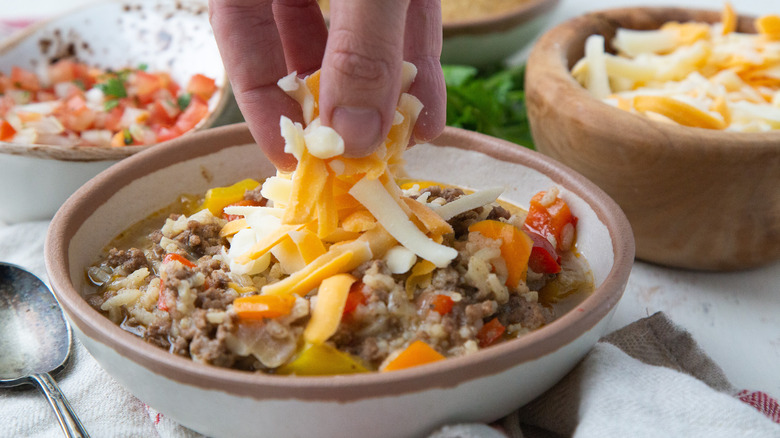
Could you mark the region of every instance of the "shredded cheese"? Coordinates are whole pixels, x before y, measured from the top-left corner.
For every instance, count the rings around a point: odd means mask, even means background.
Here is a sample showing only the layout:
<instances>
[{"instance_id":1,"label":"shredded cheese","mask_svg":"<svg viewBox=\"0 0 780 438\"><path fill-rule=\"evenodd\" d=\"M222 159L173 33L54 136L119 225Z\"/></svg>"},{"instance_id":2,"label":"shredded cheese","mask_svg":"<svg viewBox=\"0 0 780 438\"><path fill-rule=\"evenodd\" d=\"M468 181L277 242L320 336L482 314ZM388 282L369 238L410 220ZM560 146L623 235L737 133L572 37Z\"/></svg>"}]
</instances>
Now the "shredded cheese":
<instances>
[{"instance_id":1,"label":"shredded cheese","mask_svg":"<svg viewBox=\"0 0 780 438\"><path fill-rule=\"evenodd\" d=\"M617 56L604 52L605 41L601 35L592 35L585 42L585 56L572 69L572 75L594 96L618 108L664 122L699 128L748 132L762 132L780 128L773 115L780 109L780 15L768 15L760 17L754 21L758 34L737 33L738 16L727 2L721 14L721 22L712 24L692 22L687 23L669 22L655 30L618 29L610 45L619 51Z\"/></svg>"}]
</instances>

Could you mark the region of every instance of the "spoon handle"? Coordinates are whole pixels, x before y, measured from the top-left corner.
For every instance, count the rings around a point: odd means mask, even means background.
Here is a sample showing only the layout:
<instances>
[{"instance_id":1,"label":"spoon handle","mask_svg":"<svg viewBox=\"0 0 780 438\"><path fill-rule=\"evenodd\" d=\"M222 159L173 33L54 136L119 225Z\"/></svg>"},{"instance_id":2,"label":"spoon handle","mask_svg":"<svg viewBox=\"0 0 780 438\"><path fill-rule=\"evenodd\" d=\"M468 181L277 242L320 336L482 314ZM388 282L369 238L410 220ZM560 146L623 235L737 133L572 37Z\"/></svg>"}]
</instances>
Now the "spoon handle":
<instances>
[{"instance_id":1,"label":"spoon handle","mask_svg":"<svg viewBox=\"0 0 780 438\"><path fill-rule=\"evenodd\" d=\"M72 409L69 403L62 393L53 378L47 373L41 373L30 376L36 382L55 412L60 425L65 435L70 438L89 438L89 435Z\"/></svg>"}]
</instances>

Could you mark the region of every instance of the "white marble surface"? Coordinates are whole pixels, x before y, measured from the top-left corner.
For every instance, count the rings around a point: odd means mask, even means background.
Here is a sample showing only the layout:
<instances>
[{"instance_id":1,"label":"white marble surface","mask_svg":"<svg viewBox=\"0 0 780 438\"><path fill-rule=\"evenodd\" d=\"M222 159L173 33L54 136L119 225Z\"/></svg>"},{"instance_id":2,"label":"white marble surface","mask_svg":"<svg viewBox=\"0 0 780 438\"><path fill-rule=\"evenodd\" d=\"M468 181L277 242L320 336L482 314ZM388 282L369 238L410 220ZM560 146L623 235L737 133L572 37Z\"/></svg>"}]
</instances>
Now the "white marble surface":
<instances>
[{"instance_id":1,"label":"white marble surface","mask_svg":"<svg viewBox=\"0 0 780 438\"><path fill-rule=\"evenodd\" d=\"M659 311L666 312L673 321L690 331L703 348L724 370L726 375L736 387L752 390L761 390L776 398L780 398L780 262L750 271L724 273L706 273L675 270L638 262L634 266L626 292L611 323L613 330ZM606 0L563 0L554 13L550 26L588 10L637 5L692 6L719 10L724 2L709 0L680 0L676 2L651 0L637 1ZM25 2L4 2L0 12L0 20L32 18L47 16L92 0L32 0ZM742 0L733 3L739 13L753 14L780 13L780 2L773 0Z\"/></svg>"}]
</instances>

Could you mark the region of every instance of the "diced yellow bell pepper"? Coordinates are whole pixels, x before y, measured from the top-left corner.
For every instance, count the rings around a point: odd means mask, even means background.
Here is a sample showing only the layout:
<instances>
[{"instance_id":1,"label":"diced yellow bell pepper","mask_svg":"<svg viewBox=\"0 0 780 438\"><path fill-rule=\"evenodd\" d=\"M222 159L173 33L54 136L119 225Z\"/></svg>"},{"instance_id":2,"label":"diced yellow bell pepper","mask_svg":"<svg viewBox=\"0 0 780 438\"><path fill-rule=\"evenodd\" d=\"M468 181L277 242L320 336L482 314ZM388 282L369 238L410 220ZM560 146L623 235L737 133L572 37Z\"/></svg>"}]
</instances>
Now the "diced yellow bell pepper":
<instances>
[{"instance_id":1,"label":"diced yellow bell pepper","mask_svg":"<svg viewBox=\"0 0 780 438\"><path fill-rule=\"evenodd\" d=\"M224 207L236 202L241 201L244 197L246 191L256 189L260 184L260 182L248 178L226 187L217 187L207 190L201 209L206 208L215 216L220 216Z\"/></svg>"},{"instance_id":2,"label":"diced yellow bell pepper","mask_svg":"<svg viewBox=\"0 0 780 438\"><path fill-rule=\"evenodd\" d=\"M277 368L276 373L283 375L311 376L349 374L368 372L369 370L366 366L362 364L358 358L343 352L328 344L307 344L301 351L292 361Z\"/></svg>"}]
</instances>

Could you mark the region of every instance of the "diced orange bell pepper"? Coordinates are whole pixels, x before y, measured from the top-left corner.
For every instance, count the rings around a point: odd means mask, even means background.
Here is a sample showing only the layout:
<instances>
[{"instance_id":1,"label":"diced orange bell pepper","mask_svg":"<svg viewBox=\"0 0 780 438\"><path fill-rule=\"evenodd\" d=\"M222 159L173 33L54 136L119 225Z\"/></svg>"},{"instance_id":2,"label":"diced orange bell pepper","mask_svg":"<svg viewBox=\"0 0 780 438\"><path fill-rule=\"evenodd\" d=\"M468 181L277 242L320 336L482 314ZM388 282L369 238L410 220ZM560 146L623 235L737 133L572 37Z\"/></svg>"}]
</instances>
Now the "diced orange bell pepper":
<instances>
[{"instance_id":1,"label":"diced orange bell pepper","mask_svg":"<svg viewBox=\"0 0 780 438\"><path fill-rule=\"evenodd\" d=\"M555 238L556 246L556 250L560 251L569 249L563 247L562 234L565 226L569 224L576 226L578 219L572 213L565 201L559 197L550 205L546 207L540 203L546 192L543 191L536 194L531 200L527 216L524 225L530 230L537 233L543 237L548 238L551 236Z\"/></svg>"},{"instance_id":2,"label":"diced orange bell pepper","mask_svg":"<svg viewBox=\"0 0 780 438\"><path fill-rule=\"evenodd\" d=\"M487 238L503 240L500 247L501 255L506 264L508 273L505 284L510 287L515 288L519 285L520 281L525 281L527 272L528 263L533 245L532 239L524 232L511 224L494 220L484 220L473 224L469 228L469 232L478 232Z\"/></svg>"},{"instance_id":3,"label":"diced orange bell pepper","mask_svg":"<svg viewBox=\"0 0 780 438\"><path fill-rule=\"evenodd\" d=\"M295 302L295 297L291 295L254 295L236 298L233 302L233 308L240 320L261 320L264 318L273 318L289 314Z\"/></svg>"},{"instance_id":4,"label":"diced orange bell pepper","mask_svg":"<svg viewBox=\"0 0 780 438\"><path fill-rule=\"evenodd\" d=\"M396 357L385 366L381 371L394 371L421 365L446 359L443 355L422 341L417 340L412 343Z\"/></svg>"},{"instance_id":5,"label":"diced orange bell pepper","mask_svg":"<svg viewBox=\"0 0 780 438\"><path fill-rule=\"evenodd\" d=\"M454 301L450 296L442 294L437 294L432 301L431 305L434 311L442 315L448 314L452 309L454 305Z\"/></svg>"}]
</instances>

